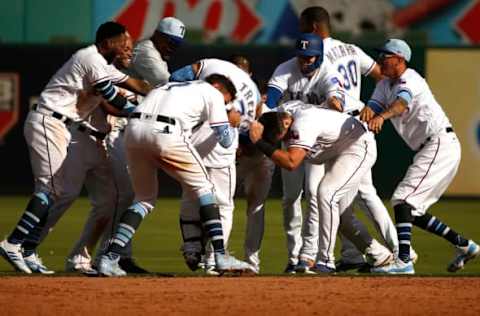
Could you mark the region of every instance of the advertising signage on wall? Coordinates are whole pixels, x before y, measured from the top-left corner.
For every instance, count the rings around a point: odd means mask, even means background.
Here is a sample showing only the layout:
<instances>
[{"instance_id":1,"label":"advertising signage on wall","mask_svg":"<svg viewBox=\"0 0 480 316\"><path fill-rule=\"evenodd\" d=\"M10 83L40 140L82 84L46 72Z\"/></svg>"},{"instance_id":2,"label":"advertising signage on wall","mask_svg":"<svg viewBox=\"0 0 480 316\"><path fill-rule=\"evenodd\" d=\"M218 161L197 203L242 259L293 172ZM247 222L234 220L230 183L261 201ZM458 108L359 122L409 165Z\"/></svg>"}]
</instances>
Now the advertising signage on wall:
<instances>
[{"instance_id":1,"label":"advertising signage on wall","mask_svg":"<svg viewBox=\"0 0 480 316\"><path fill-rule=\"evenodd\" d=\"M442 106L450 119L462 146L462 158L459 170L456 177L448 189L447 194L459 196L480 196L480 62L480 49L428 49L426 58L427 62L426 66L427 80L436 98Z\"/></svg>"},{"instance_id":2,"label":"advertising signage on wall","mask_svg":"<svg viewBox=\"0 0 480 316\"><path fill-rule=\"evenodd\" d=\"M17 73L0 73L0 141L2 141L5 136L12 127L17 123L19 112L19 77Z\"/></svg>"}]
</instances>

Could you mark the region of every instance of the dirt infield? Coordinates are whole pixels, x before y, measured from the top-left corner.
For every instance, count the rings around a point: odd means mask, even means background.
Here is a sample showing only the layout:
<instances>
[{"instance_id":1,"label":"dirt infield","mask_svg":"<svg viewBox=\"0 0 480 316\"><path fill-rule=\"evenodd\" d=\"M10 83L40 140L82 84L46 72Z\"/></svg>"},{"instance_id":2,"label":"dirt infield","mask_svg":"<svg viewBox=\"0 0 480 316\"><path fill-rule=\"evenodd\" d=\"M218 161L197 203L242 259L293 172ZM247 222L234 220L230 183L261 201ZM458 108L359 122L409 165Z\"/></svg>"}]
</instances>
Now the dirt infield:
<instances>
[{"instance_id":1,"label":"dirt infield","mask_svg":"<svg viewBox=\"0 0 480 316\"><path fill-rule=\"evenodd\" d=\"M49 277L1 277L0 282L0 315L152 315L175 315L179 314L198 315L277 315L298 314L335 315L410 315L414 314L429 315L480 315L480 278L474 278L364 277L247 277L203 278L199 277L153 278L121 278Z\"/></svg>"}]
</instances>

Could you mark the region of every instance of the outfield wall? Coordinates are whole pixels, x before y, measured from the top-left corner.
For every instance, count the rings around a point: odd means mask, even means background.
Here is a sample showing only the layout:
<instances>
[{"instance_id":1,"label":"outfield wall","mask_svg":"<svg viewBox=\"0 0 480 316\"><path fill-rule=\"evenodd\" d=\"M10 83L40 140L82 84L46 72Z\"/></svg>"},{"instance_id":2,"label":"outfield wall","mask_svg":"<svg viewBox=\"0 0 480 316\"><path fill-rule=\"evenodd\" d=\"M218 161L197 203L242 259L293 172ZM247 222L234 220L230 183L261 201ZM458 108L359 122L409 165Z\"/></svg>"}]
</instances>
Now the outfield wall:
<instances>
[{"instance_id":1,"label":"outfield wall","mask_svg":"<svg viewBox=\"0 0 480 316\"><path fill-rule=\"evenodd\" d=\"M18 106L18 122L6 135L0 145L0 155L2 170L0 181L0 194L23 193L27 194L31 192L33 184L28 154L23 135L23 124L29 105L41 91L49 79L79 46L0 46L2 57L0 61L0 123L3 124L12 117L11 110ZM432 56L432 63L427 63L429 73L428 78L432 83L432 88L447 111L462 140L464 160L459 175L448 194L459 196L480 196L480 186L475 174L479 172L480 158L477 133L472 129L468 129L463 121L457 119L456 113L472 119L479 116L480 109L475 102L480 90L479 71L467 71L469 65L475 65L474 59L480 57L480 49L459 49L448 51L449 55L437 57L436 50L426 50L420 47L415 47L412 65L424 75L425 56ZM244 54L251 58L255 77L258 82L265 82L278 64L292 56L292 51L284 47L275 47L213 46L187 46L180 49L171 64L171 69L176 69L180 66L194 61L201 57L227 57L234 53ZM374 171L374 180L381 197L389 197L411 160L412 153L395 133L389 123L378 137L378 159ZM464 63L465 70L456 71L456 75L434 72L446 68L448 64L454 70L457 64L453 63L464 59L455 56L466 52L479 54L471 56L471 61ZM161 176L161 195L177 196L179 188L165 176ZM281 196L280 179L277 172L272 190L272 196ZM365 80L362 98L367 99L373 88L373 82ZM15 84L13 77L18 79L18 90ZM373 54L373 49L366 47L366 51ZM462 80L466 81L470 85L461 85Z\"/></svg>"}]
</instances>

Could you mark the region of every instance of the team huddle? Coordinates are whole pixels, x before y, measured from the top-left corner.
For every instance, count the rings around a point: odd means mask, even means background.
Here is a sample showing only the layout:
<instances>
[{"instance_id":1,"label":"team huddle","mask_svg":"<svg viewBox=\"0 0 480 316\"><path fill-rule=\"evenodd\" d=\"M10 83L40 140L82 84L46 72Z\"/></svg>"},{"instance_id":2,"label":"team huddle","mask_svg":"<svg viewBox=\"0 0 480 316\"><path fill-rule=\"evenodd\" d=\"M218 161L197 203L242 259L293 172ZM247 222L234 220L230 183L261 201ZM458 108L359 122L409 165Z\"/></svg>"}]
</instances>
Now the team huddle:
<instances>
[{"instance_id":1,"label":"team huddle","mask_svg":"<svg viewBox=\"0 0 480 316\"><path fill-rule=\"evenodd\" d=\"M403 40L389 39L378 50L377 62L356 46L332 38L328 11L321 7L309 7L300 14L300 34L295 44L295 56L276 67L263 94L252 79L248 59L235 55L229 60L203 59L170 73L167 63L183 40L186 29L181 21L172 17L162 19L151 37L133 44L126 28L117 22L106 22L97 29L95 43L76 52L49 81L25 121L24 132L30 155L35 184L34 194L10 235L0 243L0 253L18 272L52 274L38 255L37 249L48 233L79 195L85 184L92 207L81 236L66 259L66 270L92 275L123 276L129 273L147 273L132 260L132 241L143 220L154 208L162 185L157 178L157 170L161 169L181 184L180 227L183 239L182 251L186 265L193 271L201 269L208 274L241 273L260 274L260 253L264 230L265 202L268 196L275 165L282 168L284 226L288 253L285 273L325 274L359 268L372 273L415 274L414 264L418 257L412 246L412 225L444 238L456 248L455 256L446 269L455 273L480 253L480 247L473 241L465 238L427 211L441 197L456 174L461 156L460 143L448 118L434 97L426 81L413 69L408 67L411 57L410 46ZM398 184L391 199L395 217L395 224L373 186L372 172L377 156L375 134L380 133L386 120L390 120L398 134L416 154L402 181ZM243 261L228 253L228 242L232 226L236 183L243 185L247 202L247 221ZM376 87L366 105L360 99L362 74L376 80ZM353 212L354 204L364 211L382 239L377 241ZM341 258L336 261L334 253L337 236L341 242ZM307 209L302 211L302 196Z\"/></svg>"}]
</instances>

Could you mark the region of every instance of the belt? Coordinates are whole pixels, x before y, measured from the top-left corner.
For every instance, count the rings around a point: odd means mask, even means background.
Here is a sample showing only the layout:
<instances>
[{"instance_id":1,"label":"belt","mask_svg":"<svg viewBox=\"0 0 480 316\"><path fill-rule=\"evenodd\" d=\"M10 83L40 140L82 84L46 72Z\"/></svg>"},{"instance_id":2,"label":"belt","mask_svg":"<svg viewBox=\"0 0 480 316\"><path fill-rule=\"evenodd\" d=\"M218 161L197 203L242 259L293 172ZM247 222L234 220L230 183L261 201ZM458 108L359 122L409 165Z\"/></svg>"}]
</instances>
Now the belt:
<instances>
[{"instance_id":1,"label":"belt","mask_svg":"<svg viewBox=\"0 0 480 316\"><path fill-rule=\"evenodd\" d=\"M175 120L176 119L161 115L155 115L138 112L134 112L131 116L130 114L130 118L143 119L149 120L152 119L156 121L165 123L173 125L177 124Z\"/></svg>"},{"instance_id":2,"label":"belt","mask_svg":"<svg viewBox=\"0 0 480 316\"><path fill-rule=\"evenodd\" d=\"M34 104L32 108L33 110L43 114L48 115L63 122L66 126L71 126L74 121L66 116L54 111L47 109L45 110L51 113L45 113L41 111L39 111L40 107L38 104ZM81 132L94 137L98 140L104 140L107 134L105 133L100 132L90 128L85 125L79 124L73 127L74 128Z\"/></svg>"},{"instance_id":3,"label":"belt","mask_svg":"<svg viewBox=\"0 0 480 316\"><path fill-rule=\"evenodd\" d=\"M423 149L428 142L432 140L432 136L431 136L427 138L420 146L418 150L419 150ZM444 129L446 133L450 133L454 132L453 128L451 127L447 127Z\"/></svg>"},{"instance_id":4,"label":"belt","mask_svg":"<svg viewBox=\"0 0 480 316\"><path fill-rule=\"evenodd\" d=\"M45 113L40 110L41 108L38 104L34 104L32 107L33 110L46 115L52 116L52 117L61 121L67 126L73 123L74 121L66 116L60 113L47 109L45 110L51 113Z\"/></svg>"},{"instance_id":5,"label":"belt","mask_svg":"<svg viewBox=\"0 0 480 316\"><path fill-rule=\"evenodd\" d=\"M357 116L361 113L360 112L359 110L354 110L346 113L352 116Z\"/></svg>"},{"instance_id":6,"label":"belt","mask_svg":"<svg viewBox=\"0 0 480 316\"><path fill-rule=\"evenodd\" d=\"M84 125L79 125L75 128L77 128L77 130L83 133L90 135L94 137L98 140L104 140L107 134L99 131L94 130Z\"/></svg>"}]
</instances>

